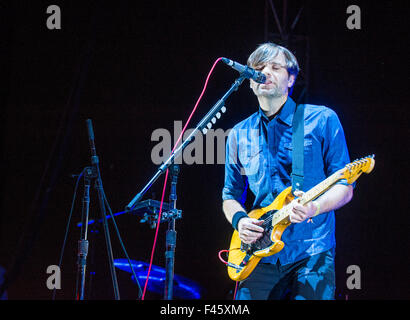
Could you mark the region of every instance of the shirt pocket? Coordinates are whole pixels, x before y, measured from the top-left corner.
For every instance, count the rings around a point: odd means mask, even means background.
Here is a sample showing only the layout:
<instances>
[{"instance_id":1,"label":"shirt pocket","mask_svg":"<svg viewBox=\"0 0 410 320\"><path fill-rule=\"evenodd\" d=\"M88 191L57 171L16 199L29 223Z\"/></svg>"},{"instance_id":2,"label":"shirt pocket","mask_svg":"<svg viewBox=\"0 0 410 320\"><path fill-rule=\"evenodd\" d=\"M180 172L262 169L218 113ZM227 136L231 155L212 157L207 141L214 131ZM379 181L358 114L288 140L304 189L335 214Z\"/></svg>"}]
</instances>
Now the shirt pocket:
<instances>
[{"instance_id":1,"label":"shirt pocket","mask_svg":"<svg viewBox=\"0 0 410 320\"><path fill-rule=\"evenodd\" d=\"M239 160L241 164L241 174L248 177L249 182L258 180L262 173L263 161L264 161L263 156L263 151L262 153L263 148L259 145L252 145L252 147L245 147L239 149Z\"/></svg>"},{"instance_id":2,"label":"shirt pocket","mask_svg":"<svg viewBox=\"0 0 410 320\"><path fill-rule=\"evenodd\" d=\"M293 148L292 141L288 139L283 142L283 143L282 147L278 153L278 156L280 164L284 166L289 174L292 172L292 166ZM305 170L312 161L312 154L313 156L312 148L312 144L313 144L311 139L306 139L305 137L304 142L304 158Z\"/></svg>"}]
</instances>

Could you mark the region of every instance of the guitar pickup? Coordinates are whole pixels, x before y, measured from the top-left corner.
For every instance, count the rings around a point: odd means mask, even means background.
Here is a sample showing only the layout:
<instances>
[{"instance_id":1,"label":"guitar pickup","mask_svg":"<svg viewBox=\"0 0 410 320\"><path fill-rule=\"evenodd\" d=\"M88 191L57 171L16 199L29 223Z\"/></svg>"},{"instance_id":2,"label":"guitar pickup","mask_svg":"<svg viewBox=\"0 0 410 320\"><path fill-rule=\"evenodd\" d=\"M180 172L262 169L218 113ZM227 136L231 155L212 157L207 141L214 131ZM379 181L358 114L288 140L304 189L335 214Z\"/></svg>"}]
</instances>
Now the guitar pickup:
<instances>
[{"instance_id":1,"label":"guitar pickup","mask_svg":"<svg viewBox=\"0 0 410 320\"><path fill-rule=\"evenodd\" d=\"M241 247L240 250L244 252L248 252L251 248L251 245L243 243L241 243Z\"/></svg>"}]
</instances>

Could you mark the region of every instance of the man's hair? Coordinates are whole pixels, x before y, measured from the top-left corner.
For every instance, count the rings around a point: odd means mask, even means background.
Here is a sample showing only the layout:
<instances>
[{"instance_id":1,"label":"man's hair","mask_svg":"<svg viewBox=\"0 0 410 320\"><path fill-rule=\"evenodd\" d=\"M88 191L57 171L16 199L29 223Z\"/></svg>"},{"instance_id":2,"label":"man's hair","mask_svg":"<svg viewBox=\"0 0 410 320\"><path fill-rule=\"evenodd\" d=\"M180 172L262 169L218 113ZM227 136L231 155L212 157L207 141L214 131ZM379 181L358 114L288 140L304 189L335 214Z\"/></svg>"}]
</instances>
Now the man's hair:
<instances>
[{"instance_id":1,"label":"man's hair","mask_svg":"<svg viewBox=\"0 0 410 320\"><path fill-rule=\"evenodd\" d=\"M300 70L298 62L296 58L291 51L284 47L271 42L267 42L258 46L256 50L249 56L247 63L248 66L254 68L259 65L268 63L272 60L281 52L284 54L286 62L286 67L289 75L294 75L295 80Z\"/></svg>"}]
</instances>

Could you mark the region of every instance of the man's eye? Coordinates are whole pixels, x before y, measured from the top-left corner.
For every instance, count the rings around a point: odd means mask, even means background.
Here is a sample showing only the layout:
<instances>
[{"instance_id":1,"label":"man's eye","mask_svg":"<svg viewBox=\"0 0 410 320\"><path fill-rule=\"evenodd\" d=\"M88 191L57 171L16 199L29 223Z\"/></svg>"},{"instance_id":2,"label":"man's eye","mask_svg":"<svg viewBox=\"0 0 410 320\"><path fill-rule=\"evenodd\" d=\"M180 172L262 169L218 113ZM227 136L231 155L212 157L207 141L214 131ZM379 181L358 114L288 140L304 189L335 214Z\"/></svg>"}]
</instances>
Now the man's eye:
<instances>
[{"instance_id":1,"label":"man's eye","mask_svg":"<svg viewBox=\"0 0 410 320\"><path fill-rule=\"evenodd\" d=\"M272 70L276 71L279 70L284 67L284 66L276 64L272 64L272 66L271 64Z\"/></svg>"}]
</instances>

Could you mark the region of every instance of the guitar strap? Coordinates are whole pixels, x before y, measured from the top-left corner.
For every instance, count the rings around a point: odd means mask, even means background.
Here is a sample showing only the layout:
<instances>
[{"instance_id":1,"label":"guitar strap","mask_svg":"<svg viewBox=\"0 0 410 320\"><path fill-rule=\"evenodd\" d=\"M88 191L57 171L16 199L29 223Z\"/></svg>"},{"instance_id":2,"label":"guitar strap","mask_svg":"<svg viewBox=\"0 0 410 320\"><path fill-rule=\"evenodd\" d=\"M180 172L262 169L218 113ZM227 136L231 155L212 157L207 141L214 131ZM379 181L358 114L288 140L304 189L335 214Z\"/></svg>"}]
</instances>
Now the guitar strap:
<instances>
[{"instance_id":1,"label":"guitar strap","mask_svg":"<svg viewBox=\"0 0 410 320\"><path fill-rule=\"evenodd\" d=\"M292 157L292 171L291 175L292 183L292 191L298 190L302 190L303 186L304 172L304 103L296 106L292 124L292 144L293 148Z\"/></svg>"}]
</instances>

